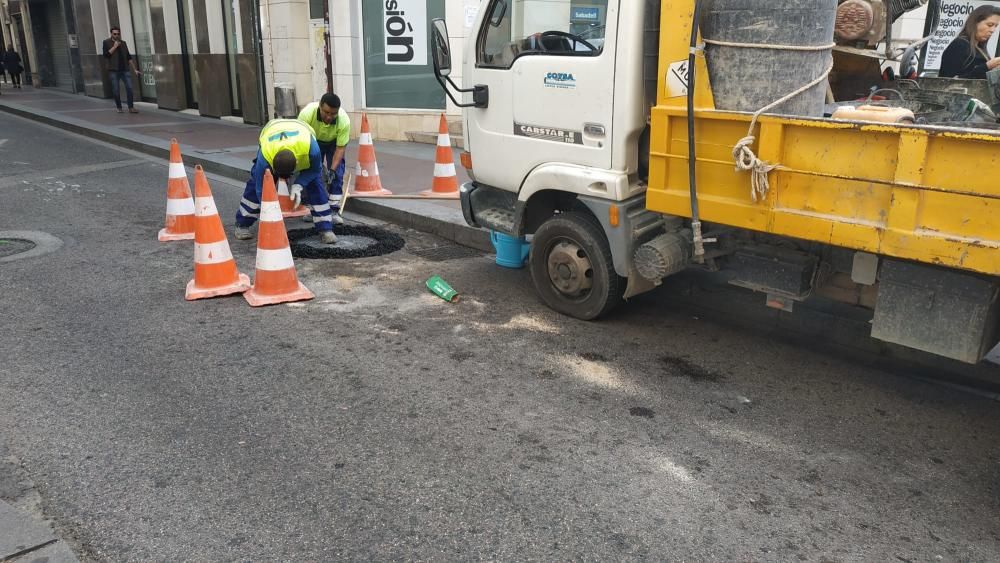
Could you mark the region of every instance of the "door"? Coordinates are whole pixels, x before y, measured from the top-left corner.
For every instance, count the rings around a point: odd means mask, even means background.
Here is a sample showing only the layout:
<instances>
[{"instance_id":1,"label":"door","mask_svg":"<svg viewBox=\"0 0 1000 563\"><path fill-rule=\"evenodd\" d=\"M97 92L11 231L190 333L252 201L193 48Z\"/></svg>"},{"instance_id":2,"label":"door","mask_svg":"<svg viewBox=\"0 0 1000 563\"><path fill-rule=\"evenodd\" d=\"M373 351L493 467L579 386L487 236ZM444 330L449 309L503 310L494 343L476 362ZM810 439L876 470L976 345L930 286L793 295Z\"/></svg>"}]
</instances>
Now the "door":
<instances>
[{"instance_id":1,"label":"door","mask_svg":"<svg viewBox=\"0 0 1000 563\"><path fill-rule=\"evenodd\" d=\"M538 165L555 162L605 169L610 169L614 86L615 38L617 18L617 1L587 2L586 16L594 18L581 29L579 3L568 0L493 0L482 14L475 45L475 57L469 57L463 80L466 86L483 84L489 87L489 107L467 110L467 143L474 156L477 182L517 192L528 173Z\"/></svg>"}]
</instances>

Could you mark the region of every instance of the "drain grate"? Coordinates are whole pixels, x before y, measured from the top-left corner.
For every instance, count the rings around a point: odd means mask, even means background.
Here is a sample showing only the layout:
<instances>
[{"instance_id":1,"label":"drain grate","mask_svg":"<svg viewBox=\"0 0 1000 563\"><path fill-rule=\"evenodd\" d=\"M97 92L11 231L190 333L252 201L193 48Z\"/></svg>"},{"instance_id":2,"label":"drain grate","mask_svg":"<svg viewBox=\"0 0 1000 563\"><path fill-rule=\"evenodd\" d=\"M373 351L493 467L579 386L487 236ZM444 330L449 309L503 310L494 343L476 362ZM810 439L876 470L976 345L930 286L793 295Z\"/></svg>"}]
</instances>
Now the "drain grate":
<instances>
[{"instance_id":1,"label":"drain grate","mask_svg":"<svg viewBox=\"0 0 1000 563\"><path fill-rule=\"evenodd\" d=\"M444 261L476 257L481 256L481 252L467 247L451 244L422 248L407 248L407 252L422 258L432 261Z\"/></svg>"},{"instance_id":2,"label":"drain grate","mask_svg":"<svg viewBox=\"0 0 1000 563\"><path fill-rule=\"evenodd\" d=\"M37 245L28 239L0 239L0 258L11 256L32 250Z\"/></svg>"},{"instance_id":3,"label":"drain grate","mask_svg":"<svg viewBox=\"0 0 1000 563\"><path fill-rule=\"evenodd\" d=\"M321 259L350 259L380 256L397 251L405 246L405 241L401 236L383 229L367 226L356 226L338 225L333 228L338 237L338 242L334 245L326 245L320 242L313 228L288 230L288 236L293 256L300 258Z\"/></svg>"}]
</instances>

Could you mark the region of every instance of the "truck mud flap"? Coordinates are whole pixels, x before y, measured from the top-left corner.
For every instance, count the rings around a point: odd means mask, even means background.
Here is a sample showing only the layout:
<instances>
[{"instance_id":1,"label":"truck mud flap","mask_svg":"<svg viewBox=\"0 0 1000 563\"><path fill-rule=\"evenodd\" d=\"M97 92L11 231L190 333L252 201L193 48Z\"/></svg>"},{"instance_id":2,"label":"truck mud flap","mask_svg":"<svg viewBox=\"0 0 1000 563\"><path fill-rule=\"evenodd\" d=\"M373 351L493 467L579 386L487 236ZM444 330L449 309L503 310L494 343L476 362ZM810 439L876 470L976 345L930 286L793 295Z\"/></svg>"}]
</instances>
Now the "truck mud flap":
<instances>
[{"instance_id":1,"label":"truck mud flap","mask_svg":"<svg viewBox=\"0 0 1000 563\"><path fill-rule=\"evenodd\" d=\"M880 273L878 297L871 334L874 338L969 363L978 363L996 343L1000 316L998 297L1000 293L1000 280L977 275L896 260L884 260Z\"/></svg>"}]
</instances>

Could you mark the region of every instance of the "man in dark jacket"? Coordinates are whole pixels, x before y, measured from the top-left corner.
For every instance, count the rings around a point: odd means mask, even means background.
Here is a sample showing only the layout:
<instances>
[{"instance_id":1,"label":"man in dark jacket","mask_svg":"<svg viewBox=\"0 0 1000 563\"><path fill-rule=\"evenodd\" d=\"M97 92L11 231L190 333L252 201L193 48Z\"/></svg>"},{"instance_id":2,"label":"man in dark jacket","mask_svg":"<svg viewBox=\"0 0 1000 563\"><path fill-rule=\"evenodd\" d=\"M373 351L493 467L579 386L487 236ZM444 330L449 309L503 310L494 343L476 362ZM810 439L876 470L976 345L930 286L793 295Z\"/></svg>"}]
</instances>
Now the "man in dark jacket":
<instances>
[{"instance_id":1,"label":"man in dark jacket","mask_svg":"<svg viewBox=\"0 0 1000 563\"><path fill-rule=\"evenodd\" d=\"M21 73L23 72L23 68L21 65L21 59L19 55L14 49L13 45L8 45L3 57L4 70L10 75L13 87L17 88L21 88Z\"/></svg>"},{"instance_id":2,"label":"man in dark jacket","mask_svg":"<svg viewBox=\"0 0 1000 563\"><path fill-rule=\"evenodd\" d=\"M103 55L108 61L108 67L116 108L119 113L123 112L121 102L119 81L124 82L127 95L127 105L129 113L139 113L133 106L133 92L129 70L129 65L137 77L141 74L136 66L135 62L128 49L126 42L121 39L121 29L114 25L111 29L111 37L103 41Z\"/></svg>"}]
</instances>

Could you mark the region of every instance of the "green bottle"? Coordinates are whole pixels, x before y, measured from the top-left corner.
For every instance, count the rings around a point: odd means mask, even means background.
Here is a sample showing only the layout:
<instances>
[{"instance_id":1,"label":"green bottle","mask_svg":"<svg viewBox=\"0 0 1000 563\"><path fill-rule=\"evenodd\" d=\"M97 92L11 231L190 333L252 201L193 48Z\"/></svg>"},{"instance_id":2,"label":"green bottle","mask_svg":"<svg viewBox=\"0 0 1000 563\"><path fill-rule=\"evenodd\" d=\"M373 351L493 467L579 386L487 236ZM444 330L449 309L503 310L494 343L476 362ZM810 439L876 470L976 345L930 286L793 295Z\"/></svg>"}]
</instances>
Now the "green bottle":
<instances>
[{"instance_id":1,"label":"green bottle","mask_svg":"<svg viewBox=\"0 0 1000 563\"><path fill-rule=\"evenodd\" d=\"M441 298L449 302L456 303L459 299L458 292L455 290L439 276L436 275L427 280L426 285L432 292Z\"/></svg>"}]
</instances>

